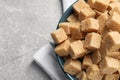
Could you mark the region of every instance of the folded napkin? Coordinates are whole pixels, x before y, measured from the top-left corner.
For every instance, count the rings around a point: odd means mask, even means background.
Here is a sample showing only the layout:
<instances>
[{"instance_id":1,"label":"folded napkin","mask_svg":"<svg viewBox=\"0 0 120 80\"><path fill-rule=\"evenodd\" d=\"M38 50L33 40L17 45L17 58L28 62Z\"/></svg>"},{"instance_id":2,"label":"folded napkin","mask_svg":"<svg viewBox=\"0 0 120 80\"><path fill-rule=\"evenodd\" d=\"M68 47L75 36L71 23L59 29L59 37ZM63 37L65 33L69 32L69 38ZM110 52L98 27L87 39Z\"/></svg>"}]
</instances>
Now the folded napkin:
<instances>
[{"instance_id":1,"label":"folded napkin","mask_svg":"<svg viewBox=\"0 0 120 80\"><path fill-rule=\"evenodd\" d=\"M63 8L64 13L68 8L68 7L74 3L74 2L78 0L62 0Z\"/></svg>"},{"instance_id":2,"label":"folded napkin","mask_svg":"<svg viewBox=\"0 0 120 80\"><path fill-rule=\"evenodd\" d=\"M49 42L48 44L47 44L40 49L39 49L37 53L33 56L36 63L41 66L52 79L53 80L67 80L67 78L65 76L58 63L55 55L54 48Z\"/></svg>"},{"instance_id":3,"label":"folded napkin","mask_svg":"<svg viewBox=\"0 0 120 80\"><path fill-rule=\"evenodd\" d=\"M45 70L47 74L48 72L48 74L52 79L53 80L68 80L64 74L58 63L55 55L54 48L49 42L48 44L47 44L37 51L37 53L35 53L35 55L33 57L36 63L41 66L44 70L44 72ZM67 8L77 0L62 0L63 5L63 9L65 12Z\"/></svg>"}]
</instances>

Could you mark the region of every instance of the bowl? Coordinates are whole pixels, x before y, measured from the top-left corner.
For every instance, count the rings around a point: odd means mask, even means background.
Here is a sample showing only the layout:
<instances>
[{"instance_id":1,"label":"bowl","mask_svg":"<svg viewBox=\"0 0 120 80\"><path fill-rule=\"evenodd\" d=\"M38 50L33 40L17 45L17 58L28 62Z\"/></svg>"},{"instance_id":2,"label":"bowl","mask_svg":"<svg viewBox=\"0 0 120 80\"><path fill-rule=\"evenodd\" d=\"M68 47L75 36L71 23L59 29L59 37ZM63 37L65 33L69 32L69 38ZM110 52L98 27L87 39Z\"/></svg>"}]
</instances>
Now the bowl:
<instances>
[{"instance_id":1,"label":"bowl","mask_svg":"<svg viewBox=\"0 0 120 80\"><path fill-rule=\"evenodd\" d=\"M64 72L64 68L63 70L65 60L61 57L56 54L57 59L60 66L64 73L69 80L78 80L76 77L65 72ZM59 23L66 22L68 17L73 13L74 13L72 6L74 3L66 10L66 11L61 18L58 24L57 29L59 28ZM86 2L88 1L86 0L85 0Z\"/></svg>"},{"instance_id":2,"label":"bowl","mask_svg":"<svg viewBox=\"0 0 120 80\"><path fill-rule=\"evenodd\" d=\"M64 73L69 80L78 80L74 77L76 76L73 76L65 72L64 72L63 67L65 61L64 60L64 59L56 54L56 55L58 62ZM62 22L65 22L70 15L74 12L72 6L72 4L66 11L63 15L58 24ZM57 30L59 28L57 25Z\"/></svg>"}]
</instances>

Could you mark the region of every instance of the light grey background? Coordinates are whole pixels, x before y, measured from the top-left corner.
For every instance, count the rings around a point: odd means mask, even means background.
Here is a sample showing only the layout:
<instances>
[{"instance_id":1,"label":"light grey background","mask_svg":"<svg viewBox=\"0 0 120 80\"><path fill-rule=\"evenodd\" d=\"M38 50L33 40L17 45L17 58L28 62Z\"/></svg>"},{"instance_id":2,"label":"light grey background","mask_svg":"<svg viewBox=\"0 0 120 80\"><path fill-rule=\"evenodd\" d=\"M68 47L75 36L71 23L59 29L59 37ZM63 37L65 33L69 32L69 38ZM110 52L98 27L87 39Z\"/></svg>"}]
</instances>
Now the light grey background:
<instances>
[{"instance_id":1,"label":"light grey background","mask_svg":"<svg viewBox=\"0 0 120 80\"><path fill-rule=\"evenodd\" d=\"M41 47L51 41L50 34L50 32L54 31L59 20L62 14L61 5L61 4L60 0L0 0L0 80L51 80L47 74L38 66L37 66L35 62L33 62L33 58L32 57L35 52Z\"/></svg>"}]
</instances>

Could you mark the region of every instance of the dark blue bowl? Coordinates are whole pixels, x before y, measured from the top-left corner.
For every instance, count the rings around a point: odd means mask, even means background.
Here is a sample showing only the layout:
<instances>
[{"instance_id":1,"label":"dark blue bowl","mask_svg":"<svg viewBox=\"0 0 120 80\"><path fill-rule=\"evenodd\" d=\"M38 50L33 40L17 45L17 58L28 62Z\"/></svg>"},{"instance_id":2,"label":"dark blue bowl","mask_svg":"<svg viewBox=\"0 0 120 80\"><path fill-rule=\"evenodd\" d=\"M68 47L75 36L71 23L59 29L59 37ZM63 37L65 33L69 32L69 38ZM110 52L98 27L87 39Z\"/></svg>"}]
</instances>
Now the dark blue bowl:
<instances>
[{"instance_id":1,"label":"dark blue bowl","mask_svg":"<svg viewBox=\"0 0 120 80\"><path fill-rule=\"evenodd\" d=\"M75 77L65 72L64 72L63 67L65 61L64 60L64 59L57 55L56 54L57 58L58 62L59 62L60 66L62 69L64 73L66 76L66 78L67 76L69 80L77 80ZM70 15L74 12L72 8L72 7L71 5L63 15L59 22L59 23L64 22L65 22ZM57 28L58 30L58 27Z\"/></svg>"}]
</instances>

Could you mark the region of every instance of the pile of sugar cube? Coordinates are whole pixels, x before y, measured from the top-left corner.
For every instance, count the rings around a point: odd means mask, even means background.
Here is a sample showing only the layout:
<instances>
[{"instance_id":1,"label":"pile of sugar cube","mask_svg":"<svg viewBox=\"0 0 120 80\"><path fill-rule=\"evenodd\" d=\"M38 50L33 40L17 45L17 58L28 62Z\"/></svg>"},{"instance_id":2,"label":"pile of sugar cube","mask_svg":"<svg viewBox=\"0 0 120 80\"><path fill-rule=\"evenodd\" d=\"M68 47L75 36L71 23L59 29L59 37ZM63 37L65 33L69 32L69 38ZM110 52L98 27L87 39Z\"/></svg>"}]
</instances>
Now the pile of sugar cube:
<instances>
[{"instance_id":1,"label":"pile of sugar cube","mask_svg":"<svg viewBox=\"0 0 120 80\"><path fill-rule=\"evenodd\" d=\"M89 0L86 2L83 0L78 0L77 2L73 4L73 7L74 13L69 16L66 21L59 24L59 28L55 31L51 33L51 35L56 45L55 50L56 54L63 58L65 60L64 67L64 71L70 74L75 76L78 80L119 80L120 76L120 2L117 0Z\"/></svg>"}]
</instances>

